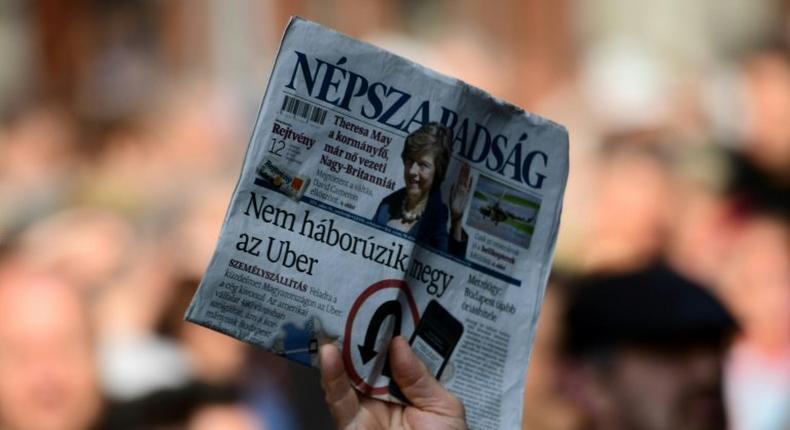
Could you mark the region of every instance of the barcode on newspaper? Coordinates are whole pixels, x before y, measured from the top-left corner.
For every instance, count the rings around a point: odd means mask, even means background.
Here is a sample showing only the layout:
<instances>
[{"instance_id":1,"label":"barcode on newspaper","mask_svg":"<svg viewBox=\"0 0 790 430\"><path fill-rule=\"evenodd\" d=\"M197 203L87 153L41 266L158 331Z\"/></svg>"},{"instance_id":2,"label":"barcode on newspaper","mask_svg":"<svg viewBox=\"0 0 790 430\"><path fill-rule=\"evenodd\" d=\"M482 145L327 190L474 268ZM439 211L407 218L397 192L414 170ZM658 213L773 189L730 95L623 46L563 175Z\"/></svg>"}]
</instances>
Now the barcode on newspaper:
<instances>
[{"instance_id":1,"label":"barcode on newspaper","mask_svg":"<svg viewBox=\"0 0 790 430\"><path fill-rule=\"evenodd\" d=\"M280 111L283 111L317 124L323 125L327 114L327 110L323 108L287 95L286 94Z\"/></svg>"}]
</instances>

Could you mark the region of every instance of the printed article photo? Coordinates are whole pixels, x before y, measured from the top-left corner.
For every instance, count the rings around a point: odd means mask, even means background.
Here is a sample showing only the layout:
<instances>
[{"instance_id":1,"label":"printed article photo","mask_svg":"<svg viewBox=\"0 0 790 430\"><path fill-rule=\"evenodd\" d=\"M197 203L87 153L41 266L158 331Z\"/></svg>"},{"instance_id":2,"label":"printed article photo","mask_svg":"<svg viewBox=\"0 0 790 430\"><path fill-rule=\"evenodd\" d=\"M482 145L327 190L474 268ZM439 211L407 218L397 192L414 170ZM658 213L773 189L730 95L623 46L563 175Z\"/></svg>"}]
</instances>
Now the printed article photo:
<instances>
[{"instance_id":1,"label":"printed article photo","mask_svg":"<svg viewBox=\"0 0 790 430\"><path fill-rule=\"evenodd\" d=\"M441 186L447 173L451 157L453 138L452 130L438 123L428 123L406 136L402 153L404 187L385 197L380 203L372 220L376 224L404 233L413 238L422 245L463 258L466 246L466 234L462 230L460 223L466 203L470 182L469 167L465 165L452 187L447 205L442 197Z\"/></svg>"},{"instance_id":2,"label":"printed article photo","mask_svg":"<svg viewBox=\"0 0 790 430\"><path fill-rule=\"evenodd\" d=\"M507 186L480 174L473 193L467 220L468 226L489 234L499 239L523 248L529 248L533 234L536 220L540 205L540 200L536 197Z\"/></svg>"}]
</instances>

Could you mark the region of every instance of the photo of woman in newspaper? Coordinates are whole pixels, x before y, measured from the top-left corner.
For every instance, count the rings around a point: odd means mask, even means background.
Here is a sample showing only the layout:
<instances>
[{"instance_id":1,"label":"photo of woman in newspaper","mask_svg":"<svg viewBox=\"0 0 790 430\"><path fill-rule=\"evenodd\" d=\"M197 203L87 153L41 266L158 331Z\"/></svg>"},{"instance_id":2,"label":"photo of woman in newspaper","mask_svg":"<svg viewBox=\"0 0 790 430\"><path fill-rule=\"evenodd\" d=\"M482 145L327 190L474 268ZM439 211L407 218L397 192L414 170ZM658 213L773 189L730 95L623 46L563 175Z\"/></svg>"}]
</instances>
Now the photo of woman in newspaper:
<instances>
[{"instance_id":1,"label":"photo of woman in newspaper","mask_svg":"<svg viewBox=\"0 0 790 430\"><path fill-rule=\"evenodd\" d=\"M468 164L463 165L456 182L451 189L450 208L442 201L440 187L443 181L449 165L453 140L452 130L438 123L432 122L424 125L407 136L401 156L404 166L404 175L405 187L394 192L382 200L373 218L374 223L404 232L415 238L418 243L463 258L466 246L466 234L460 224L468 200L471 181ZM448 231L448 217L451 225Z\"/></svg>"}]
</instances>

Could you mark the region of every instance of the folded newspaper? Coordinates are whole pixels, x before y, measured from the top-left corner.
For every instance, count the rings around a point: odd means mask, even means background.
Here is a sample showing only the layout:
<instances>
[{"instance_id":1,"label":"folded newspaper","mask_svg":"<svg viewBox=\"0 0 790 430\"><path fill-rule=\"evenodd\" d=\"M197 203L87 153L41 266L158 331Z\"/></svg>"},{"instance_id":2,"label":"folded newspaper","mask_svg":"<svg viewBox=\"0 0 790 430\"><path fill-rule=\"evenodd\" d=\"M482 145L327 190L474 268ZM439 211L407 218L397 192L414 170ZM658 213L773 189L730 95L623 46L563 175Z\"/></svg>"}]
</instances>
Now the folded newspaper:
<instances>
[{"instance_id":1,"label":"folded newspaper","mask_svg":"<svg viewBox=\"0 0 790 430\"><path fill-rule=\"evenodd\" d=\"M260 109L238 183L233 193L213 258L187 312L186 319L256 345L303 364L316 366L319 343L333 341L340 347L347 372L356 388L367 395L396 402L402 397L389 376L387 349L391 336L402 334L440 382L464 402L470 429L520 429L526 369L554 251L568 169L568 142L564 127L494 98L479 89L303 19L293 18L286 29Z\"/></svg>"}]
</instances>

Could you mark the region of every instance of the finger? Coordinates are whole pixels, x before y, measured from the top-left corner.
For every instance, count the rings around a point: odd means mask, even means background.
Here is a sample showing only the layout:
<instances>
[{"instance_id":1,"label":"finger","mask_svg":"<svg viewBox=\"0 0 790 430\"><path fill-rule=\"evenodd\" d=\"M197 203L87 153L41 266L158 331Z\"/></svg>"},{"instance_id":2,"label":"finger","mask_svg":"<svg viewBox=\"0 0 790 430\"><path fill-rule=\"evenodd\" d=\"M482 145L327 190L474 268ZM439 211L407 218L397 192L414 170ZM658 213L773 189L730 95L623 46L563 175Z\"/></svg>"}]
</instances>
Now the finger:
<instances>
[{"instance_id":1,"label":"finger","mask_svg":"<svg viewBox=\"0 0 790 430\"><path fill-rule=\"evenodd\" d=\"M324 390L326 401L331 413L335 419L338 428L343 428L354 419L359 411L359 400L352 386L345 370L340 352L334 344L329 343L321 346L319 351L321 378L321 384Z\"/></svg>"},{"instance_id":2,"label":"finger","mask_svg":"<svg viewBox=\"0 0 790 430\"><path fill-rule=\"evenodd\" d=\"M423 362L413 352L405 339L401 336L396 336L392 341L389 351L389 355L392 373L395 381L403 394L410 403L417 408L442 415L463 418L464 414L463 406L459 400L448 391L431 375Z\"/></svg>"}]
</instances>

